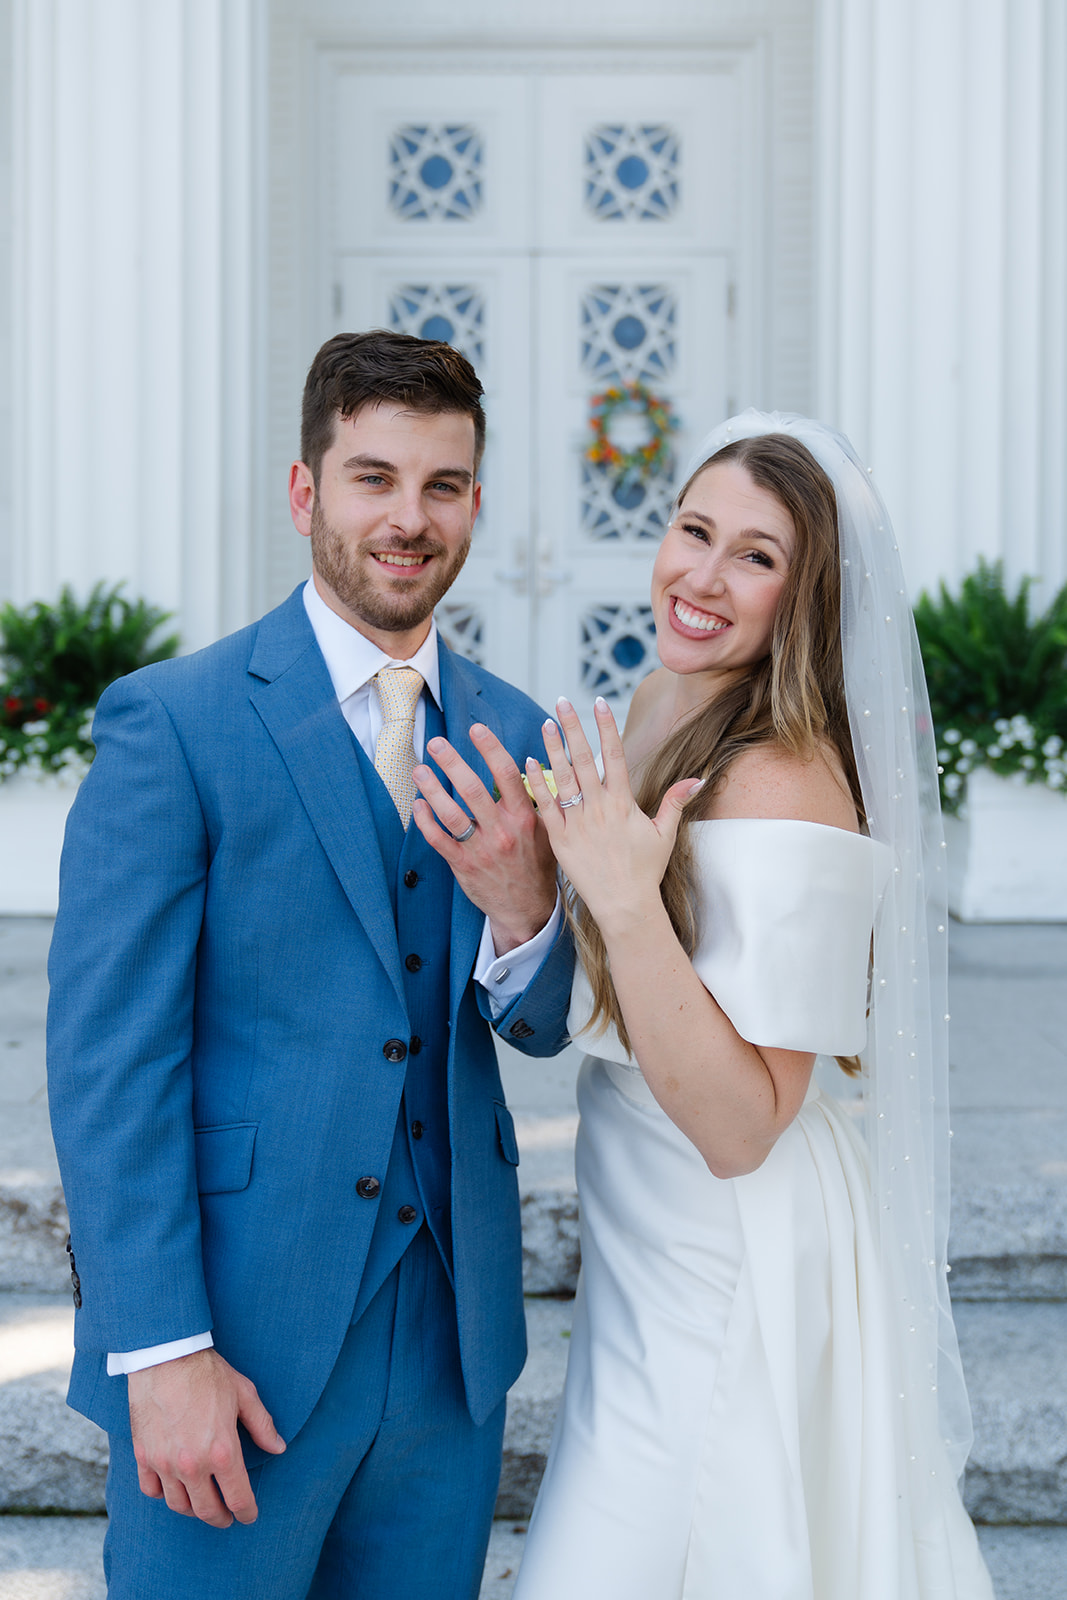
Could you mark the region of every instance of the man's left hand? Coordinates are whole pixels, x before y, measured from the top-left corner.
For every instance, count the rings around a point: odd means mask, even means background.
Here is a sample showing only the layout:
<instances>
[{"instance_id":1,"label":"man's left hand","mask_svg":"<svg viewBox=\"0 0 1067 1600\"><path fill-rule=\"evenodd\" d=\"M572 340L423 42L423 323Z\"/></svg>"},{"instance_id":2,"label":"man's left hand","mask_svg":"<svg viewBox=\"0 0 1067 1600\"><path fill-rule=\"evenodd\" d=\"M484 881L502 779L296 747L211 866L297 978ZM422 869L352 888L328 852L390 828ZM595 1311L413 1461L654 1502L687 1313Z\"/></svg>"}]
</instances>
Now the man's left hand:
<instances>
[{"instance_id":1,"label":"man's left hand","mask_svg":"<svg viewBox=\"0 0 1067 1600\"><path fill-rule=\"evenodd\" d=\"M556 867L553 852L516 763L489 729L478 722L470 730L472 740L493 775L500 797L495 801L478 776L443 737L429 740L427 752L447 775L456 796L463 800L466 811L452 798L428 765L416 766L413 775L423 798L415 801L413 818L424 838L445 859L467 897L488 916L498 957L533 938L548 922L556 903ZM468 828L473 817L476 831L462 844L455 838Z\"/></svg>"}]
</instances>

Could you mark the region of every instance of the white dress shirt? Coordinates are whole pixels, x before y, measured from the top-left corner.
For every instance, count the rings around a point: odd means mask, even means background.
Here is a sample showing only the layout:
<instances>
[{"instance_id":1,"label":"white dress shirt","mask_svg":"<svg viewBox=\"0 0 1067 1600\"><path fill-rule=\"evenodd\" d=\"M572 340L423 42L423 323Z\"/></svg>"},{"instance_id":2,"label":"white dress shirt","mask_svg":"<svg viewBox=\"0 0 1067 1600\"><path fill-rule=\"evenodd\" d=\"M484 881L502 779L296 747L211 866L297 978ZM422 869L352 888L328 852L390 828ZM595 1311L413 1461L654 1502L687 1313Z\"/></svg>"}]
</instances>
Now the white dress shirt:
<instances>
[{"instance_id":1,"label":"white dress shirt","mask_svg":"<svg viewBox=\"0 0 1067 1600\"><path fill-rule=\"evenodd\" d=\"M383 720L378 696L371 681L382 667L412 666L423 677L425 689L441 709L437 628L432 620L428 637L409 660L397 662L341 618L323 600L311 578L303 590L304 605L345 719L369 760L374 761L377 739ZM548 923L533 939L498 958L487 916L472 976L486 989L494 1017L506 1010L530 982L556 937L563 912L559 895ZM151 1347L128 1352L108 1353L107 1375L129 1374L213 1346L210 1331ZM424 759L426 711L422 693L415 712L414 747L417 761Z\"/></svg>"}]
</instances>

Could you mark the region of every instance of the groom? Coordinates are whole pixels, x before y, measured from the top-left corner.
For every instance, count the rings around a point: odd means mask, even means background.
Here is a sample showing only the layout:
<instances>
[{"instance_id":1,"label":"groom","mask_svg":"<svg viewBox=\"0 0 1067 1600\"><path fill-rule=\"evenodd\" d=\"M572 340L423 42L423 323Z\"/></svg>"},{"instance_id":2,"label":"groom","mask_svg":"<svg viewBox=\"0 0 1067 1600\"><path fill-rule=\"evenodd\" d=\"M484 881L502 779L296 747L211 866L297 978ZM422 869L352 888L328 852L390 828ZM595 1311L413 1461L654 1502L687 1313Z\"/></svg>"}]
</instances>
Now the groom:
<instances>
[{"instance_id":1,"label":"groom","mask_svg":"<svg viewBox=\"0 0 1067 1600\"><path fill-rule=\"evenodd\" d=\"M315 357L305 387L300 461L290 471L292 520L311 545L313 579L258 623L193 656L156 665L112 685L93 725L98 754L70 816L50 966L49 1085L54 1132L70 1214L77 1348L69 1401L110 1433L106 1563L111 1600L467 1599L477 1595L499 1472L505 1393L524 1361L515 1133L503 1098L490 1028L534 1056L562 1045L572 956L560 919L553 860L515 762L541 749L541 712L524 696L443 646L432 613L463 566L480 503L481 387L467 361L446 345L380 332L332 338ZM416 794L413 768L435 759L446 785L420 772L439 819Z\"/></svg>"}]
</instances>

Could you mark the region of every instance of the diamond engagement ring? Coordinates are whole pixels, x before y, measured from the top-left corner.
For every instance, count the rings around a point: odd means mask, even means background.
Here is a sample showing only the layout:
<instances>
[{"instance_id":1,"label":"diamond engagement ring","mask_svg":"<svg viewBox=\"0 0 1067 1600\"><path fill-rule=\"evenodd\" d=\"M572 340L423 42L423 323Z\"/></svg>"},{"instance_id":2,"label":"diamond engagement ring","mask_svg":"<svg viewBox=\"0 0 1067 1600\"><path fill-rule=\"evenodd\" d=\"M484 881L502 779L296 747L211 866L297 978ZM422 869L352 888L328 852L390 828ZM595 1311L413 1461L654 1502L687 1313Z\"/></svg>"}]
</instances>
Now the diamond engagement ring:
<instances>
[{"instance_id":1,"label":"diamond engagement ring","mask_svg":"<svg viewBox=\"0 0 1067 1600\"><path fill-rule=\"evenodd\" d=\"M472 819L466 829L460 834L453 835L454 841L460 843L466 842L472 837L476 830L477 826L477 822Z\"/></svg>"},{"instance_id":2,"label":"diamond engagement ring","mask_svg":"<svg viewBox=\"0 0 1067 1600\"><path fill-rule=\"evenodd\" d=\"M580 790L576 795L566 800L559 800L558 803L561 811L577 805L583 803L584 797Z\"/></svg>"}]
</instances>

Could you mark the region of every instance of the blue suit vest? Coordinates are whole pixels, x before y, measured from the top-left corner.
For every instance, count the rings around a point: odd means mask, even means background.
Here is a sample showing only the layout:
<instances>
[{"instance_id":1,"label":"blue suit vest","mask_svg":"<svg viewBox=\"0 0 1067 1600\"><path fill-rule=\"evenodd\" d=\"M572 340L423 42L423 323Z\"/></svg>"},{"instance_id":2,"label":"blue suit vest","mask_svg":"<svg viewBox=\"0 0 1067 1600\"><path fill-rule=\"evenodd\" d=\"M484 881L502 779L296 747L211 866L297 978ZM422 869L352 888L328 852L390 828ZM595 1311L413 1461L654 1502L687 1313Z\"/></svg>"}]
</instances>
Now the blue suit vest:
<instances>
[{"instance_id":1,"label":"blue suit vest","mask_svg":"<svg viewBox=\"0 0 1067 1600\"><path fill-rule=\"evenodd\" d=\"M378 1199L378 1213L352 1318L360 1317L423 1223L428 1226L452 1280L451 1203L451 1165L447 1085L450 925L453 880L450 870L413 823L403 831L392 797L355 739L396 925L410 1031L403 1092L386 1174ZM426 739L444 734L444 718L428 694L426 699Z\"/></svg>"}]
</instances>

